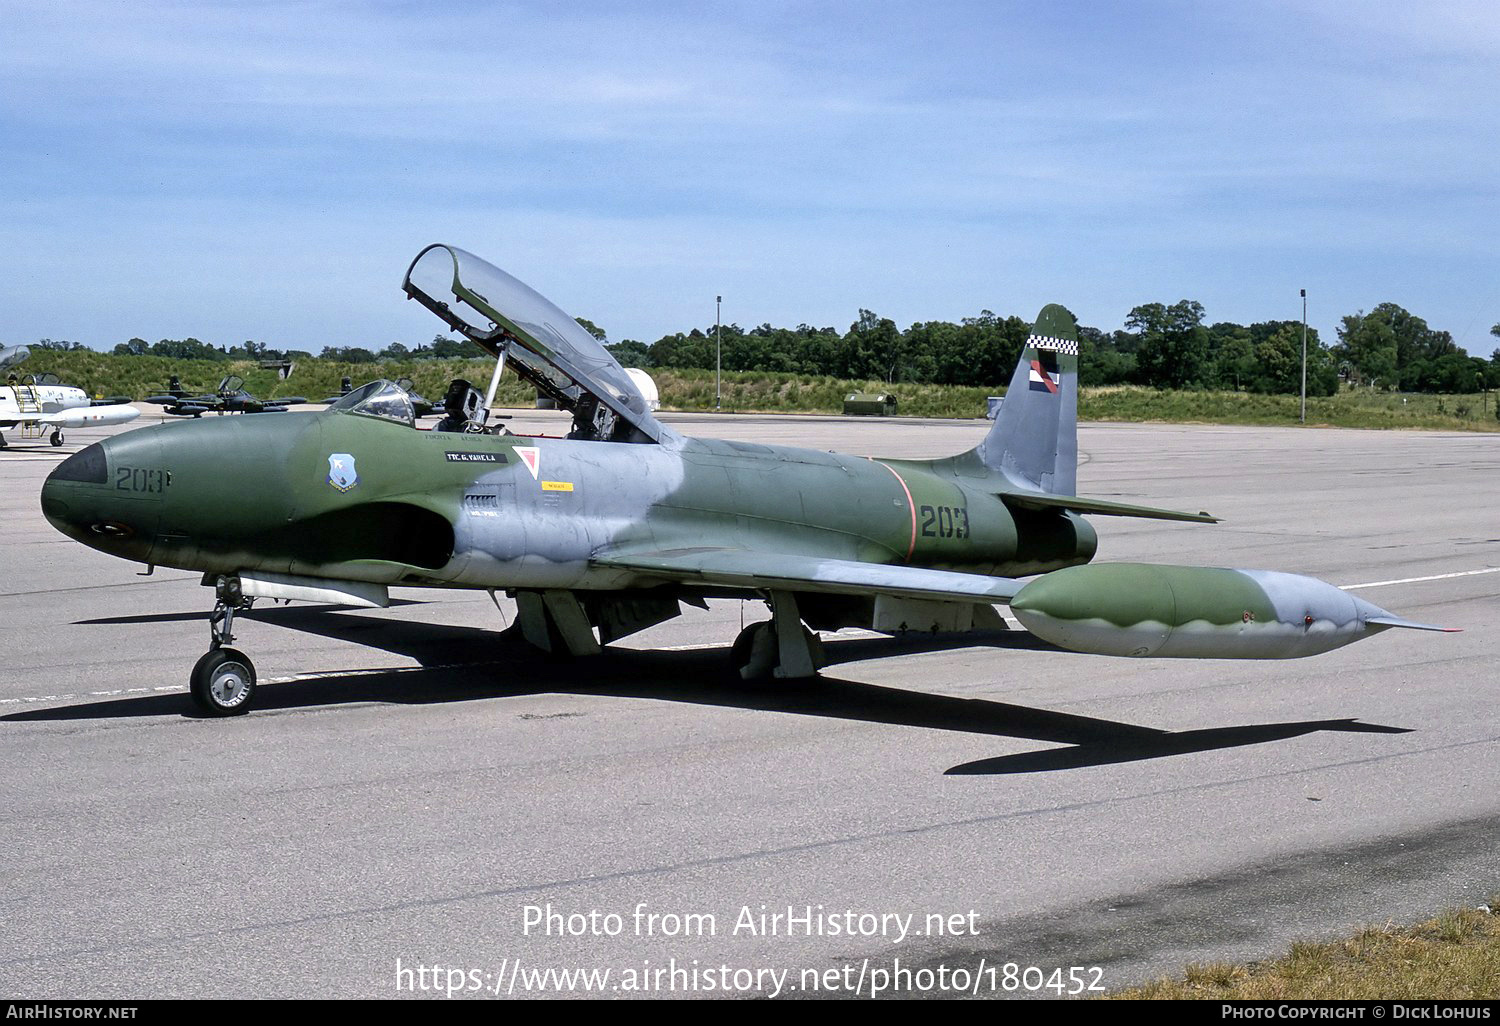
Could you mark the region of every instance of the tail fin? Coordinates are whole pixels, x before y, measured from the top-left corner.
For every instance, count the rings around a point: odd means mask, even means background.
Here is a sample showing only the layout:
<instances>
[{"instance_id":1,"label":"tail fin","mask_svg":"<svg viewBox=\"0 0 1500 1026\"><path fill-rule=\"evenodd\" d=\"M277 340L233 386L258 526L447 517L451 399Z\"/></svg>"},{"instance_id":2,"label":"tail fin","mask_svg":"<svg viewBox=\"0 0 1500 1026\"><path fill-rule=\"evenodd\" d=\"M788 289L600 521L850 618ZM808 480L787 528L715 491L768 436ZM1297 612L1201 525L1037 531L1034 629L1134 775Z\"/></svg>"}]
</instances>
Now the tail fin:
<instances>
[{"instance_id":1,"label":"tail fin","mask_svg":"<svg viewBox=\"0 0 1500 1026\"><path fill-rule=\"evenodd\" d=\"M1078 333L1075 318L1061 305L1051 304L1042 309L1024 347L999 412L986 439L972 452L988 470L999 472L1018 489L1071 496L1076 494Z\"/></svg>"},{"instance_id":2,"label":"tail fin","mask_svg":"<svg viewBox=\"0 0 1500 1026\"><path fill-rule=\"evenodd\" d=\"M1077 496L1077 375L1079 344L1075 319L1064 307L1053 304L1043 308L1024 347L996 421L981 445L953 460L954 469L961 475L993 477L993 489L1013 511L1063 510L1076 513L1209 523L1218 519L1205 512L1189 513Z\"/></svg>"}]
</instances>

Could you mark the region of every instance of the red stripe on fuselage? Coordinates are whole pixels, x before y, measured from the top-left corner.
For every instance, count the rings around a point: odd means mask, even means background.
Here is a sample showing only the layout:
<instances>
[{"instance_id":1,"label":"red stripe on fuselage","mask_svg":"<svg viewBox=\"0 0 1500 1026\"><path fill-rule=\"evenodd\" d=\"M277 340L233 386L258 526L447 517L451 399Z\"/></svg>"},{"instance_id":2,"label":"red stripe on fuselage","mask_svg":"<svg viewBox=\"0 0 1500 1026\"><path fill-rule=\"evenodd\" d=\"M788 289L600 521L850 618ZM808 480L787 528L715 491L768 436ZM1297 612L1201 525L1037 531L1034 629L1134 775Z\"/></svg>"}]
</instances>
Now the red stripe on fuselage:
<instances>
[{"instance_id":1,"label":"red stripe on fuselage","mask_svg":"<svg viewBox=\"0 0 1500 1026\"><path fill-rule=\"evenodd\" d=\"M917 536L917 511L910 490L901 475L888 465L872 459L872 462L876 462L892 473L901 485L906 498L911 517L911 533L908 551L905 556L905 560L909 562L914 552Z\"/></svg>"}]
</instances>

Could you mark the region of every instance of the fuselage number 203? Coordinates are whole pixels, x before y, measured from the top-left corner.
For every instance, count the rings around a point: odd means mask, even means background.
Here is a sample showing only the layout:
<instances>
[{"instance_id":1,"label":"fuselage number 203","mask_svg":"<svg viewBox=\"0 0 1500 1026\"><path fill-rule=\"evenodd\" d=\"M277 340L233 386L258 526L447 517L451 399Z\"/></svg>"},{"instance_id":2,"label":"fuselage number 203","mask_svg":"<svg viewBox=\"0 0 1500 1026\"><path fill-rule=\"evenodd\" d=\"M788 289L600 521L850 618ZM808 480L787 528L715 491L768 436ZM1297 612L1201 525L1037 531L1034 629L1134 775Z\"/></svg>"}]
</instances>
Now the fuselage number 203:
<instances>
[{"instance_id":1,"label":"fuselage number 203","mask_svg":"<svg viewBox=\"0 0 1500 1026\"><path fill-rule=\"evenodd\" d=\"M969 537L970 532L968 515L965 507L921 505L919 509L920 517L920 532L923 537L960 539Z\"/></svg>"}]
</instances>

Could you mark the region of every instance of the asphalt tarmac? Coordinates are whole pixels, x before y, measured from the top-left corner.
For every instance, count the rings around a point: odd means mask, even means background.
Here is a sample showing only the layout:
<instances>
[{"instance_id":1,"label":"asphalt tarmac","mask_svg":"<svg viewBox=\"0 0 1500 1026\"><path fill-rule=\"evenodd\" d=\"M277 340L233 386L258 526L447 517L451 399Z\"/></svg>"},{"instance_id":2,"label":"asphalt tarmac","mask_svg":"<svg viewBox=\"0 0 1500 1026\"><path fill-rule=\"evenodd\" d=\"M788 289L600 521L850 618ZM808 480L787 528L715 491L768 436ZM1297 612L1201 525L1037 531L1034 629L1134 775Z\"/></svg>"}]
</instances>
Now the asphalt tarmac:
<instances>
[{"instance_id":1,"label":"asphalt tarmac","mask_svg":"<svg viewBox=\"0 0 1500 1026\"><path fill-rule=\"evenodd\" d=\"M299 605L254 610L235 629L262 677L254 712L228 721L196 717L185 692L188 670L207 646L210 594L191 573L142 569L65 540L39 514L38 486L61 458L114 429L69 431L65 447L15 438L0 458L0 851L0 995L19 998L324 997L607 995L955 993L1050 996L1095 984L1113 988L1176 970L1189 961L1262 958L1298 939L1338 936L1362 924L1416 919L1500 891L1500 658L1500 435L1089 423L1080 427L1080 491L1091 496L1219 514L1217 527L1095 517L1100 558L1287 570L1321 577L1410 619L1464 628L1460 635L1391 631L1314 659L1264 662L1131 660L1056 652L1019 631L981 637L892 640L852 632L827 638L833 663L814 685L744 685L729 671L727 647L743 623L765 617L761 603L714 602L589 660L551 661L500 635L515 609L484 594L400 590L391 609L351 611ZM889 456L947 456L979 442L985 422L666 415L680 431ZM556 416L517 411L514 428L560 431Z\"/></svg>"}]
</instances>

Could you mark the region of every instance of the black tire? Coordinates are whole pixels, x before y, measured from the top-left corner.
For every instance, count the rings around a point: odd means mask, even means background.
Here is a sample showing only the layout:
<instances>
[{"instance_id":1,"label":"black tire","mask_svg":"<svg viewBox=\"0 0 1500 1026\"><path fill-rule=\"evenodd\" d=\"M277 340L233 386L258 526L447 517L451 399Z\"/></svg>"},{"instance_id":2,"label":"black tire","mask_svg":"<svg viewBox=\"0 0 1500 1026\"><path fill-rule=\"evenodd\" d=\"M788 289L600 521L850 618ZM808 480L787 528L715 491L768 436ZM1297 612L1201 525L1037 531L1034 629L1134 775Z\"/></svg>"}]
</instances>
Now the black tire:
<instances>
[{"instance_id":1,"label":"black tire","mask_svg":"<svg viewBox=\"0 0 1500 1026\"><path fill-rule=\"evenodd\" d=\"M50 437L50 444L55 447L62 446L65 437L60 429L58 430L54 430Z\"/></svg>"},{"instance_id":2,"label":"black tire","mask_svg":"<svg viewBox=\"0 0 1500 1026\"><path fill-rule=\"evenodd\" d=\"M747 662L753 644L755 632L766 626L766 622L757 622L746 626L738 634L731 646L731 657L733 664L737 669Z\"/></svg>"},{"instance_id":3,"label":"black tire","mask_svg":"<svg viewBox=\"0 0 1500 1026\"><path fill-rule=\"evenodd\" d=\"M194 665L190 680L190 690L193 701L199 709L211 716L228 716L244 714L250 709L257 681L253 664L242 652L229 648L218 648L207 653Z\"/></svg>"}]
</instances>

